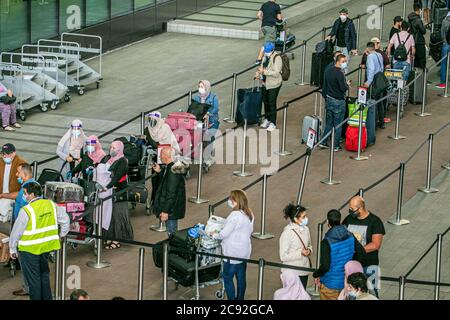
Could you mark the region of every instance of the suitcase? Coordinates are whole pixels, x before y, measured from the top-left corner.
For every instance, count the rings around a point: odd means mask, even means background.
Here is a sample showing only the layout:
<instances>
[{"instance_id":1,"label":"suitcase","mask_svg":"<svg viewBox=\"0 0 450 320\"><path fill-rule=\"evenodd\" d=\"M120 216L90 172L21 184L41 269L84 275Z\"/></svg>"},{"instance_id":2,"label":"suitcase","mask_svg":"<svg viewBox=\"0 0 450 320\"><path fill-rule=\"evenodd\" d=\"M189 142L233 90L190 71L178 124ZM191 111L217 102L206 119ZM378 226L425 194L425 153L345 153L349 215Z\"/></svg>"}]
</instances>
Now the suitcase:
<instances>
[{"instance_id":1,"label":"suitcase","mask_svg":"<svg viewBox=\"0 0 450 320\"><path fill-rule=\"evenodd\" d=\"M286 43L279 35L277 38L275 44L275 51L283 52L286 50L287 50L292 47L295 43L296 38L295 35L291 34L288 34L287 36Z\"/></svg>"},{"instance_id":2,"label":"suitcase","mask_svg":"<svg viewBox=\"0 0 450 320\"><path fill-rule=\"evenodd\" d=\"M84 191L82 187L76 184L63 182L46 182L44 190L44 197L57 203L82 202L84 201Z\"/></svg>"},{"instance_id":3,"label":"suitcase","mask_svg":"<svg viewBox=\"0 0 450 320\"><path fill-rule=\"evenodd\" d=\"M333 61L333 56L325 52L319 53L316 52L312 54L311 74L310 83L310 84L316 86L321 87L323 86L325 67Z\"/></svg>"},{"instance_id":4,"label":"suitcase","mask_svg":"<svg viewBox=\"0 0 450 320\"><path fill-rule=\"evenodd\" d=\"M424 85L424 79L423 72L420 72L420 75L418 75L418 69L413 69L410 74L408 81L408 83L409 83L414 80L416 76L418 76L417 80L408 88L410 88L409 97L409 102L413 104L422 104L423 99L424 97L424 93L423 89Z\"/></svg>"},{"instance_id":5,"label":"suitcase","mask_svg":"<svg viewBox=\"0 0 450 320\"><path fill-rule=\"evenodd\" d=\"M58 171L53 169L45 168L47 169L43 169L37 181L39 184L44 185L48 182L54 182L59 181L57 182L62 182L65 180L64 179L61 174L61 171Z\"/></svg>"},{"instance_id":6,"label":"suitcase","mask_svg":"<svg viewBox=\"0 0 450 320\"><path fill-rule=\"evenodd\" d=\"M244 124L244 120L247 120L247 124L250 125L259 124L260 120L262 105L262 92L261 88L255 86L252 88L242 89L238 89L237 94L237 100L238 102L236 114L236 121L238 125Z\"/></svg>"},{"instance_id":7,"label":"suitcase","mask_svg":"<svg viewBox=\"0 0 450 320\"><path fill-rule=\"evenodd\" d=\"M129 166L128 173L129 180L133 182L137 182L143 180L145 177L145 166Z\"/></svg>"},{"instance_id":8,"label":"suitcase","mask_svg":"<svg viewBox=\"0 0 450 320\"><path fill-rule=\"evenodd\" d=\"M318 142L321 135L321 129L320 131L322 120L319 116L313 115L309 115L311 116L305 116L302 123L302 128L301 133L302 131L301 143L304 144L307 142L308 137L309 129L313 129L316 133L316 138L314 143L316 144Z\"/></svg>"},{"instance_id":9,"label":"suitcase","mask_svg":"<svg viewBox=\"0 0 450 320\"><path fill-rule=\"evenodd\" d=\"M199 154L199 148L198 148L202 138L202 129L198 129L199 122L197 121L195 116L189 113L185 112L174 112L170 113L165 121L169 126L173 132L176 138L180 148L181 154L186 157L192 157L197 158Z\"/></svg>"},{"instance_id":10,"label":"suitcase","mask_svg":"<svg viewBox=\"0 0 450 320\"><path fill-rule=\"evenodd\" d=\"M148 195L148 189L143 185L141 186L137 186L131 187L129 191L128 192L128 200L129 202L145 204L147 203Z\"/></svg>"},{"instance_id":11,"label":"suitcase","mask_svg":"<svg viewBox=\"0 0 450 320\"><path fill-rule=\"evenodd\" d=\"M346 135L346 140L345 147L346 145L346 150L351 151L357 152L358 150L358 142L359 128L350 126L347 128ZM361 150L365 150L367 147L367 131L366 127L362 127L362 133Z\"/></svg>"},{"instance_id":12,"label":"suitcase","mask_svg":"<svg viewBox=\"0 0 450 320\"><path fill-rule=\"evenodd\" d=\"M366 122L367 138L367 145L370 145L375 144L376 140L376 132L375 134L376 128L376 121L377 105L375 104L372 106L371 105L375 102L377 101L370 99L368 101L368 106L372 107L367 108L367 118Z\"/></svg>"}]
</instances>

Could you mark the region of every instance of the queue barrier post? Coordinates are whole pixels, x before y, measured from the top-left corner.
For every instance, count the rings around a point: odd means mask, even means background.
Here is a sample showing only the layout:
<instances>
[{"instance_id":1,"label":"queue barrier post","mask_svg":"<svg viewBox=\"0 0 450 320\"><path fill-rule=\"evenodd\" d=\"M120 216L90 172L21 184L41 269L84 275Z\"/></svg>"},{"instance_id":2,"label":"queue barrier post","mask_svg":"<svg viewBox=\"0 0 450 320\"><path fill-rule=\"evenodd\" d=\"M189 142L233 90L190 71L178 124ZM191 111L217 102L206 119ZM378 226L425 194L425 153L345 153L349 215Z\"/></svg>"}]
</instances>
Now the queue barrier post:
<instances>
[{"instance_id":1,"label":"queue barrier post","mask_svg":"<svg viewBox=\"0 0 450 320\"><path fill-rule=\"evenodd\" d=\"M60 284L61 278L60 280L61 274L61 249L56 251L55 270L55 280L54 299L56 300L60 300Z\"/></svg>"},{"instance_id":2,"label":"queue barrier post","mask_svg":"<svg viewBox=\"0 0 450 320\"><path fill-rule=\"evenodd\" d=\"M66 267L67 239L68 238L64 237L62 242L61 255L61 265L60 276L61 280L60 285L60 300L65 300L65 279Z\"/></svg>"},{"instance_id":3,"label":"queue barrier post","mask_svg":"<svg viewBox=\"0 0 450 320\"><path fill-rule=\"evenodd\" d=\"M361 156L362 150L362 142L363 122L363 117L364 105L360 105L359 110L359 115L358 134L358 145L357 156L350 156L350 158L356 161L362 161L370 159L366 156ZM376 106L371 106L374 107Z\"/></svg>"},{"instance_id":4,"label":"queue barrier post","mask_svg":"<svg viewBox=\"0 0 450 320\"><path fill-rule=\"evenodd\" d=\"M38 178L38 163L37 161L33 161L32 166L33 164L33 178L36 182Z\"/></svg>"},{"instance_id":5,"label":"queue barrier post","mask_svg":"<svg viewBox=\"0 0 450 320\"><path fill-rule=\"evenodd\" d=\"M244 122L243 136L242 147L242 157L241 170L239 171L235 171L232 173L236 176L241 177L248 177L253 175L252 173L248 172L245 171L246 160L247 146L247 119L245 119Z\"/></svg>"},{"instance_id":6,"label":"queue barrier post","mask_svg":"<svg viewBox=\"0 0 450 320\"><path fill-rule=\"evenodd\" d=\"M399 226L406 225L410 223L411 222L405 219L402 219L402 209L403 195L404 185L405 167L405 163L401 163L400 165L399 176L399 181L397 199L397 209L396 216L394 220L389 220L388 222L394 225Z\"/></svg>"},{"instance_id":7,"label":"queue barrier post","mask_svg":"<svg viewBox=\"0 0 450 320\"><path fill-rule=\"evenodd\" d=\"M166 222L159 219L159 224L153 225L151 225L150 229L151 231L160 232L165 232L167 231Z\"/></svg>"},{"instance_id":8,"label":"queue barrier post","mask_svg":"<svg viewBox=\"0 0 450 320\"><path fill-rule=\"evenodd\" d=\"M102 229L103 215L103 200L101 200L99 205L96 206L94 210L95 212L96 228L97 226L96 234L98 237L96 241L96 247L97 251L96 260L94 261L88 261L87 264L88 267L96 269L101 269L106 268L111 266L111 263L107 261L102 260L103 241L101 237L102 237L102 233L103 227Z\"/></svg>"},{"instance_id":9,"label":"queue barrier post","mask_svg":"<svg viewBox=\"0 0 450 320\"><path fill-rule=\"evenodd\" d=\"M145 252L145 248L139 248L139 253L138 272L138 295L137 300L143 300L143 296L144 276L144 262Z\"/></svg>"},{"instance_id":10,"label":"queue barrier post","mask_svg":"<svg viewBox=\"0 0 450 320\"><path fill-rule=\"evenodd\" d=\"M309 162L312 152L311 148L308 148L306 154L305 160L301 177L299 189L296 202L297 205L301 205L302 201L307 172L308 170ZM304 204L303 207L306 207Z\"/></svg>"},{"instance_id":11,"label":"queue barrier post","mask_svg":"<svg viewBox=\"0 0 450 320\"><path fill-rule=\"evenodd\" d=\"M424 76L423 83L423 94L421 107L421 111L415 113L416 116L423 117L431 116L433 114L429 113L426 113L425 111L427 96L427 86L428 74L428 70L429 69L425 68L422 74L423 78Z\"/></svg>"},{"instance_id":12,"label":"queue barrier post","mask_svg":"<svg viewBox=\"0 0 450 320\"><path fill-rule=\"evenodd\" d=\"M144 135L145 125L145 112L141 112L140 123L140 135L142 136Z\"/></svg>"},{"instance_id":13,"label":"queue barrier post","mask_svg":"<svg viewBox=\"0 0 450 320\"><path fill-rule=\"evenodd\" d=\"M399 300L404 300L405 293L406 279L404 276L400 276L402 277L399 277Z\"/></svg>"},{"instance_id":14,"label":"queue barrier post","mask_svg":"<svg viewBox=\"0 0 450 320\"><path fill-rule=\"evenodd\" d=\"M437 248L436 257L435 278L435 282L436 284L434 288L434 300L439 300L440 296L440 286L439 284L441 279L441 275L442 255L442 251L443 235L438 233L437 238Z\"/></svg>"},{"instance_id":15,"label":"queue barrier post","mask_svg":"<svg viewBox=\"0 0 450 320\"><path fill-rule=\"evenodd\" d=\"M306 70L306 66L307 48L307 42L305 39L303 42L302 50L300 74L300 82L296 84L302 86L307 85L307 83L305 81Z\"/></svg>"},{"instance_id":16,"label":"queue barrier post","mask_svg":"<svg viewBox=\"0 0 450 320\"><path fill-rule=\"evenodd\" d=\"M426 186L419 189L419 191L429 194L432 193L437 193L439 190L436 188L431 187L432 163L433 146L434 138L434 134L430 133L432 134L429 134L428 152L427 163L427 169Z\"/></svg>"},{"instance_id":17,"label":"queue barrier post","mask_svg":"<svg viewBox=\"0 0 450 320\"><path fill-rule=\"evenodd\" d=\"M284 104L283 115L283 120L282 133L281 150L274 153L282 156L288 156L294 154L291 152L286 150L286 140L287 130L287 120L288 106L290 106L286 103Z\"/></svg>"},{"instance_id":18,"label":"queue barrier post","mask_svg":"<svg viewBox=\"0 0 450 320\"><path fill-rule=\"evenodd\" d=\"M195 296L190 300L198 300L200 299L199 282L199 257L197 253L195 253L195 267L194 265L195 271Z\"/></svg>"},{"instance_id":19,"label":"queue barrier post","mask_svg":"<svg viewBox=\"0 0 450 320\"><path fill-rule=\"evenodd\" d=\"M334 159L335 137L335 127L332 127L331 136L331 143L329 161L329 171L328 178L321 181L321 183L329 185L336 185L341 183L341 181L337 180L333 180Z\"/></svg>"},{"instance_id":20,"label":"queue barrier post","mask_svg":"<svg viewBox=\"0 0 450 320\"><path fill-rule=\"evenodd\" d=\"M197 204L201 204L209 202L209 200L201 198L202 181L203 161L204 161L203 156L203 139L200 139L199 150L199 162L198 167L197 188L197 195L194 197L189 198L189 202ZM202 130L202 127L200 127L200 130ZM202 124L199 125L202 126ZM197 130L199 129L198 127Z\"/></svg>"},{"instance_id":21,"label":"queue barrier post","mask_svg":"<svg viewBox=\"0 0 450 320\"><path fill-rule=\"evenodd\" d=\"M261 207L261 228L260 232L256 232L252 234L253 237L260 240L265 240L269 239L274 238L274 234L266 233L265 231L266 223L267 201L267 186L268 178L267 174L263 174L262 186Z\"/></svg>"},{"instance_id":22,"label":"queue barrier post","mask_svg":"<svg viewBox=\"0 0 450 320\"><path fill-rule=\"evenodd\" d=\"M223 120L224 122L232 124L235 123L236 112L237 92L237 73L233 73L232 86L231 106L230 111L230 115L228 118L224 118Z\"/></svg>"},{"instance_id":23,"label":"queue barrier post","mask_svg":"<svg viewBox=\"0 0 450 320\"><path fill-rule=\"evenodd\" d=\"M167 242L166 242L164 243L163 244L163 300L167 300L168 292L168 260L169 250L169 246Z\"/></svg>"},{"instance_id":24,"label":"queue barrier post","mask_svg":"<svg viewBox=\"0 0 450 320\"><path fill-rule=\"evenodd\" d=\"M257 300L263 300L264 279L264 276L265 260L262 258L259 259L258 276L258 281L257 296Z\"/></svg>"},{"instance_id":25,"label":"queue barrier post","mask_svg":"<svg viewBox=\"0 0 450 320\"><path fill-rule=\"evenodd\" d=\"M400 120L401 108L401 104L402 100L401 97L402 89L398 88L397 91L398 96L397 97L397 104L396 121L395 132L394 136L388 136L388 138L395 140L402 140L407 138L404 136L400 136L399 133Z\"/></svg>"},{"instance_id":26,"label":"queue barrier post","mask_svg":"<svg viewBox=\"0 0 450 320\"><path fill-rule=\"evenodd\" d=\"M379 38L381 42L382 40L384 24L385 8L385 4L382 2L380 6L380 21Z\"/></svg>"},{"instance_id":27,"label":"queue barrier post","mask_svg":"<svg viewBox=\"0 0 450 320\"><path fill-rule=\"evenodd\" d=\"M444 165L442 165L442 168L448 170L450 170L450 156L448 162L448 163Z\"/></svg>"}]
</instances>

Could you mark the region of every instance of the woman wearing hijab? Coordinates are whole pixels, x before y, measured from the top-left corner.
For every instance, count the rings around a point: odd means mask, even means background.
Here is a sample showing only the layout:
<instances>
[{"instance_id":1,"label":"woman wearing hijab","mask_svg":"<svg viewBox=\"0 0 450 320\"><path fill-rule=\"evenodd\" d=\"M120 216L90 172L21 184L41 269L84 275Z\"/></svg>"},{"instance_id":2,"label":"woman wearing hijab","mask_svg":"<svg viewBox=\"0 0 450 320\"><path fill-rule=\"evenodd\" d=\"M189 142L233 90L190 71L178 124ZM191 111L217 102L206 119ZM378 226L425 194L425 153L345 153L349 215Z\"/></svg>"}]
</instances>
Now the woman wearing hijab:
<instances>
[{"instance_id":1,"label":"woman wearing hijab","mask_svg":"<svg viewBox=\"0 0 450 320\"><path fill-rule=\"evenodd\" d=\"M285 270L281 273L281 277L283 288L277 290L274 294L274 300L311 300L311 298L303 286L296 272L292 270Z\"/></svg>"},{"instance_id":2,"label":"woman wearing hijab","mask_svg":"<svg viewBox=\"0 0 450 320\"><path fill-rule=\"evenodd\" d=\"M127 182L128 162L123 153L124 147L123 143L120 141L114 141L110 147L109 155L105 157L106 162L97 166L96 173L98 179L103 171L109 171L109 182L104 185L97 181L100 184L99 190L107 194L100 194L100 198L105 198L110 194L115 195L112 204L112 214L109 222L107 218L102 221L103 226L106 230L105 237L110 238L131 240L134 238L132 225L129 217L127 193L121 193L119 192L127 187ZM107 241L105 248L108 250L120 248L121 244L116 241Z\"/></svg>"},{"instance_id":3,"label":"woman wearing hijab","mask_svg":"<svg viewBox=\"0 0 450 320\"><path fill-rule=\"evenodd\" d=\"M210 105L207 113L203 119L208 120L208 127L205 133L204 139L204 146L205 150L204 155L204 165L209 168L214 162L214 146L213 144L215 140L216 134L220 124L219 117L219 101L217 95L211 91L211 83L207 80L201 80L198 84L198 95L194 96L194 101Z\"/></svg>"},{"instance_id":4,"label":"woman wearing hijab","mask_svg":"<svg viewBox=\"0 0 450 320\"><path fill-rule=\"evenodd\" d=\"M338 300L347 300L348 298L348 285L347 281L348 277L352 274L361 272L362 274L364 271L362 265L357 261L353 260L348 262L344 265L345 275L344 284L345 282L344 288L341 292L338 298Z\"/></svg>"},{"instance_id":5,"label":"woman wearing hijab","mask_svg":"<svg viewBox=\"0 0 450 320\"><path fill-rule=\"evenodd\" d=\"M57 155L60 157L61 167L62 165L61 173L65 178L68 172L76 166L80 160L81 155L81 151L84 145L87 138L84 133L83 128L83 123L77 119L72 121L70 129L66 133L61 139L58 144L56 151Z\"/></svg>"},{"instance_id":6,"label":"woman wearing hijab","mask_svg":"<svg viewBox=\"0 0 450 320\"><path fill-rule=\"evenodd\" d=\"M147 143L155 149L157 149L159 145L170 145L174 149L176 153L180 153L180 149L176 138L169 126L163 119L160 112L156 111L146 115L147 119L147 126L144 131L146 137Z\"/></svg>"},{"instance_id":7,"label":"woman wearing hijab","mask_svg":"<svg viewBox=\"0 0 450 320\"><path fill-rule=\"evenodd\" d=\"M69 171L66 177L68 179L74 175L81 173L83 178L87 180L92 173L94 168L101 163L106 155L102 148L102 146L97 136L91 134L87 139L81 153L81 160L73 169Z\"/></svg>"}]
</instances>

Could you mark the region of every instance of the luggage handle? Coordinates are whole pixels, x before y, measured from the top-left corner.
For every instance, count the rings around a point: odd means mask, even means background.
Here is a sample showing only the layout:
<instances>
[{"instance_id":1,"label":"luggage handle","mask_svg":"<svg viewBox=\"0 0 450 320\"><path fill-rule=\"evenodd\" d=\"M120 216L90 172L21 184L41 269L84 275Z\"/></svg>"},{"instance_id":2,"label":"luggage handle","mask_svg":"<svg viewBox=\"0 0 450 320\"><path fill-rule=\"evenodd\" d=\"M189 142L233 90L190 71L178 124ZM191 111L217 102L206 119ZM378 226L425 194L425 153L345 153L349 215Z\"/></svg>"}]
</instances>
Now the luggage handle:
<instances>
[{"instance_id":1,"label":"luggage handle","mask_svg":"<svg viewBox=\"0 0 450 320\"><path fill-rule=\"evenodd\" d=\"M260 91L261 87L261 80L259 79L254 78L253 81L252 92L254 92L256 88L258 90L256 90L258 93ZM257 82L257 86L256 84Z\"/></svg>"}]
</instances>

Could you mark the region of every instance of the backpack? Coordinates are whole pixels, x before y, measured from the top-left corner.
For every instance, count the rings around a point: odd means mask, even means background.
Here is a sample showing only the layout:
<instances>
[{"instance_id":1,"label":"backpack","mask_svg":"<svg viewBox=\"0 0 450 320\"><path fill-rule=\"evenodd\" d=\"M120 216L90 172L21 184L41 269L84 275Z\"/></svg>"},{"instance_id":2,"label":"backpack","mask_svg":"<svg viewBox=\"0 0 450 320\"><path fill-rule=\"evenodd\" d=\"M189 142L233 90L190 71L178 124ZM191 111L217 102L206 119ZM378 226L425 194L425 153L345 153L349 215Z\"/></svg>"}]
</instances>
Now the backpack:
<instances>
[{"instance_id":1,"label":"backpack","mask_svg":"<svg viewBox=\"0 0 450 320\"><path fill-rule=\"evenodd\" d=\"M394 59L397 61L407 61L409 52L406 48L405 44L408 40L411 35L409 34L404 42L400 40L399 33L397 33L397 37L399 41L399 44L397 48L395 48Z\"/></svg>"},{"instance_id":2,"label":"backpack","mask_svg":"<svg viewBox=\"0 0 450 320\"><path fill-rule=\"evenodd\" d=\"M136 145L132 143L125 137L121 137L114 140L115 141L120 141L123 143L124 147L124 155L125 157L128 161L128 165L131 166L135 166L139 164L140 160L140 151L141 149Z\"/></svg>"},{"instance_id":3,"label":"backpack","mask_svg":"<svg viewBox=\"0 0 450 320\"><path fill-rule=\"evenodd\" d=\"M288 56L284 53L280 53L275 56L274 59L274 61L277 56L280 56L282 60L282 72L281 70L282 79L283 81L287 81L289 80L291 71L290 70L290 62Z\"/></svg>"}]
</instances>

